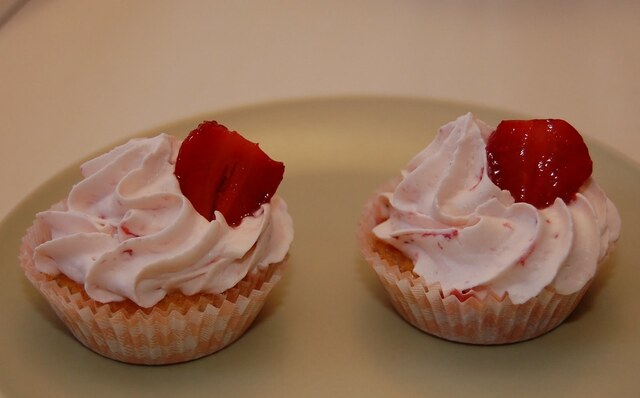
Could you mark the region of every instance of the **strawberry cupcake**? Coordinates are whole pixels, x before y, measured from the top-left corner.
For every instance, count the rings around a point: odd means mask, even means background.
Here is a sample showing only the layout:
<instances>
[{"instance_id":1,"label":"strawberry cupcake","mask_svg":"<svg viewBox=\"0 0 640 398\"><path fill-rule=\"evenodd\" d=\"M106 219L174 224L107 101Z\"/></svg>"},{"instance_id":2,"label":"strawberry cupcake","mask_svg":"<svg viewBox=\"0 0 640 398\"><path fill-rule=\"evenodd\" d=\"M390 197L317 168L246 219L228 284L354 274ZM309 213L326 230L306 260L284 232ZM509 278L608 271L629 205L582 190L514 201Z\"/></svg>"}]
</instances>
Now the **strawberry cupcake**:
<instances>
[{"instance_id":1,"label":"strawberry cupcake","mask_svg":"<svg viewBox=\"0 0 640 398\"><path fill-rule=\"evenodd\" d=\"M581 135L564 120L503 121L494 129L468 113L442 127L431 144L412 159L398 177L384 185L367 203L358 226L359 246L365 258L372 266L389 295L394 307L409 323L426 332L453 341L477 344L501 344L531 339L556 327L572 312L588 288L619 236L621 219L615 207L591 176L593 164Z\"/></svg>"},{"instance_id":2,"label":"strawberry cupcake","mask_svg":"<svg viewBox=\"0 0 640 398\"><path fill-rule=\"evenodd\" d=\"M166 364L191 360L220 350L240 337L258 314L269 292L281 277L293 235L292 221L285 202L275 192L284 174L284 165L271 159L255 144L214 122L204 122L181 143L174 137L162 134L152 138L135 139L81 165L83 180L76 184L65 199L37 215L20 248L20 261L27 277L48 301L58 316L81 343L99 354L124 362L140 364Z\"/></svg>"}]
</instances>

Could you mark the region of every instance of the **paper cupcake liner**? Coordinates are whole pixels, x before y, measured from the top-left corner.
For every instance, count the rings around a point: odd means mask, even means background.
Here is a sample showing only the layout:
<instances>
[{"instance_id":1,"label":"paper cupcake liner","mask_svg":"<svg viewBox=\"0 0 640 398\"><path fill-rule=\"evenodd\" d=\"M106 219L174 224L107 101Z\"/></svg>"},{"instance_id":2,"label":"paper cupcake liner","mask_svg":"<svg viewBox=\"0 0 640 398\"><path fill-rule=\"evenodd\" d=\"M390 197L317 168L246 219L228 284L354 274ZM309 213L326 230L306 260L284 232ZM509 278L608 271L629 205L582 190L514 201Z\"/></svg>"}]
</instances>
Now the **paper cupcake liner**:
<instances>
[{"instance_id":1,"label":"paper cupcake liner","mask_svg":"<svg viewBox=\"0 0 640 398\"><path fill-rule=\"evenodd\" d=\"M178 293L170 295L150 309L141 308L129 301L114 303L100 303L88 297L82 286L61 275L52 277L35 269L33 255L35 247L50 238L49 232L36 220L24 236L20 249L20 263L27 277L47 300L57 315L68 328L78 341L90 349L106 357L128 363L154 365L184 362L211 354L231 344L245 332L260 311L270 291L283 275L286 261L270 265L266 268L249 274L234 287L221 294L201 294L186 296Z\"/></svg>"},{"instance_id":2,"label":"paper cupcake liner","mask_svg":"<svg viewBox=\"0 0 640 398\"><path fill-rule=\"evenodd\" d=\"M560 325L575 308L589 287L589 282L580 291L567 295L558 294L552 287L547 287L536 296L521 304L513 304L508 296L500 297L491 291L486 294L465 296L463 301L454 295L445 296L438 283L427 283L424 279L410 271L402 271L398 265L393 263L384 255L375 250L375 244L385 244L377 241L371 231L373 227L388 217L388 209L377 193L366 204L359 223L357 235L360 250L367 261L375 271L389 296L394 309L409 323L427 333L452 341L486 345L511 343L530 339L541 335ZM388 191L396 185L397 180L393 180L385 185L380 192Z\"/></svg>"}]
</instances>

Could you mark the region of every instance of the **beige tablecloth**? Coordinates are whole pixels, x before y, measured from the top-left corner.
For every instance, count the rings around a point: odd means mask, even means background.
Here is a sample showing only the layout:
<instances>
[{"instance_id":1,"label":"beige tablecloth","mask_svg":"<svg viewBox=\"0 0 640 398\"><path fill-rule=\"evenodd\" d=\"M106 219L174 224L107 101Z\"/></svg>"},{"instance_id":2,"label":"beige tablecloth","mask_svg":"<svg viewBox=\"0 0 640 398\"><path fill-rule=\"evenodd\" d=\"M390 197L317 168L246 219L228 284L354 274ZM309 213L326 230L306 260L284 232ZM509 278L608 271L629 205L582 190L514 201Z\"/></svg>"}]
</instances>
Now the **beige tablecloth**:
<instances>
[{"instance_id":1,"label":"beige tablecloth","mask_svg":"<svg viewBox=\"0 0 640 398\"><path fill-rule=\"evenodd\" d=\"M486 105L539 117L559 117L571 121L584 135L594 138L639 163L640 134L636 119L640 111L640 44L640 2L556 1L517 2L501 1L285 1L57 1L30 0L0 25L0 110L1 130L0 219L41 182L80 158L125 137L185 117L215 110L275 100L348 95L425 97Z\"/></svg>"}]
</instances>

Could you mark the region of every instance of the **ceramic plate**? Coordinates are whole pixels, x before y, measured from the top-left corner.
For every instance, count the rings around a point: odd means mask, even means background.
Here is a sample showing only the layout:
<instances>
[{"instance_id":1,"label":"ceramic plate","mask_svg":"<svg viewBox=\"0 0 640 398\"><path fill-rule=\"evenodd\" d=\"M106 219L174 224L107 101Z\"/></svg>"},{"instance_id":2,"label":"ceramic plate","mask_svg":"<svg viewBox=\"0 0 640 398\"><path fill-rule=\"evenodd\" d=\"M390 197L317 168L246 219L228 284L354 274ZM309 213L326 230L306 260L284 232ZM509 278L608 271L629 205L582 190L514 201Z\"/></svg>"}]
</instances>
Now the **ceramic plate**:
<instances>
[{"instance_id":1,"label":"ceramic plate","mask_svg":"<svg viewBox=\"0 0 640 398\"><path fill-rule=\"evenodd\" d=\"M38 210L42 210L65 195L73 182L79 180L78 163L61 173L22 201L0 225L0 252L2 263L0 322L0 395L7 397L99 397L298 396L450 396L492 397L497 396L628 396L640 391L640 326L635 288L640 278L638 234L640 193L640 172L637 166L598 144L590 142L596 178L618 206L624 222L620 244L582 303L564 324L548 334L528 342L502 346L484 347L448 342L423 333L409 325L394 312L374 274L360 258L354 239L355 226L363 202L377 186L394 175L412 156L430 142L439 126L470 110L490 124L515 115L485 108L417 99L371 98L346 98L276 103L199 116L140 134L149 136L164 131L181 137L203 119L214 118L257 142L273 157L286 163L285 179L278 192L288 201L295 224L295 239L288 273L272 294L256 322L240 340L214 355L184 364L156 367L127 365L101 357L78 344L20 272L16 257L20 238Z\"/></svg>"}]
</instances>

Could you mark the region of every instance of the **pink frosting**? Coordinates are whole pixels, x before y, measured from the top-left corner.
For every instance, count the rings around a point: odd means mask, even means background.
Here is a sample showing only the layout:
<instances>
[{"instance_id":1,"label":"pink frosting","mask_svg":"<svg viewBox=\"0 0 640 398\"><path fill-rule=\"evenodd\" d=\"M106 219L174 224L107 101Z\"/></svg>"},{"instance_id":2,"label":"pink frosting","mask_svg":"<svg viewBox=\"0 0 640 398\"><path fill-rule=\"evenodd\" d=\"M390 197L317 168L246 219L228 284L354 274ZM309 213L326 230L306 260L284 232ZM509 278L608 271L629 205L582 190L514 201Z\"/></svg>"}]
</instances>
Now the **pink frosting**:
<instances>
[{"instance_id":1,"label":"pink frosting","mask_svg":"<svg viewBox=\"0 0 640 398\"><path fill-rule=\"evenodd\" d=\"M442 127L432 143L412 159L402 173L402 180L394 191L383 194L390 206L390 218L373 229L377 237L399 249L414 262L414 271L429 283L439 282L444 292L486 287L501 295L507 293L514 303L522 303L535 296L549 284L562 294L569 294L580 290L594 275L598 265L605 257L611 244L617 240L620 232L620 218L616 208L593 179L589 179L581 188L575 199L568 204L559 199L542 211L526 203L516 203L510 193L497 187L487 175L486 142L493 129L469 113Z\"/></svg>"},{"instance_id":2,"label":"pink frosting","mask_svg":"<svg viewBox=\"0 0 640 398\"><path fill-rule=\"evenodd\" d=\"M121 301L127 298L144 307L153 306L170 291L179 291L187 295L198 293L220 293L235 285L254 269L283 261L293 239L293 226L284 201L276 195L252 216L247 217L235 228L228 226L222 214L216 212L216 219L210 222L200 215L182 193L173 171L180 143L172 136L162 134L152 138L135 139L83 164L81 168L84 179L73 187L67 198L66 209L44 211L36 217L50 228L52 238L35 249L35 266L39 271L53 275L62 273L83 286L91 298L101 302Z\"/></svg>"}]
</instances>

